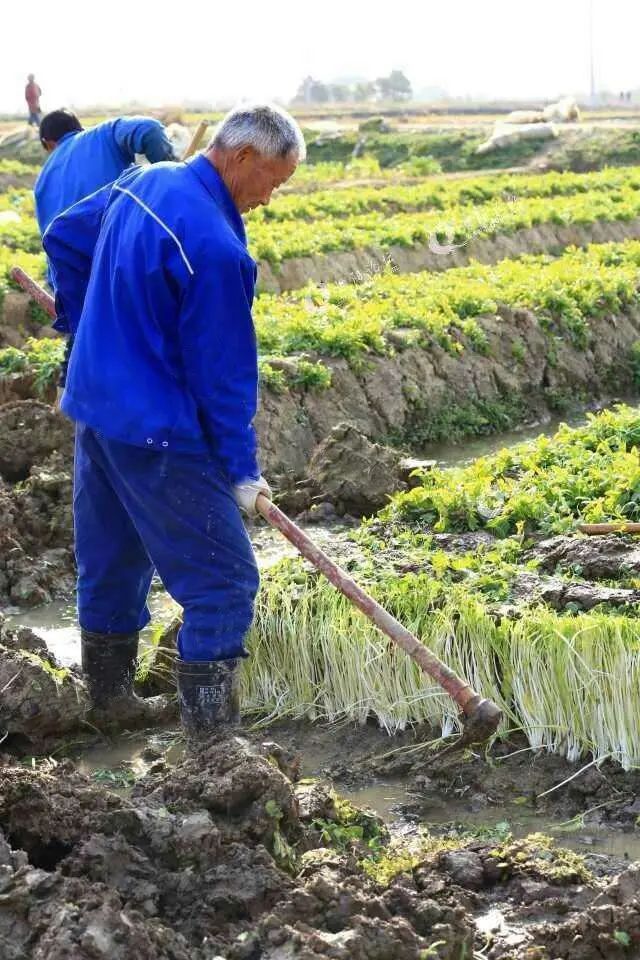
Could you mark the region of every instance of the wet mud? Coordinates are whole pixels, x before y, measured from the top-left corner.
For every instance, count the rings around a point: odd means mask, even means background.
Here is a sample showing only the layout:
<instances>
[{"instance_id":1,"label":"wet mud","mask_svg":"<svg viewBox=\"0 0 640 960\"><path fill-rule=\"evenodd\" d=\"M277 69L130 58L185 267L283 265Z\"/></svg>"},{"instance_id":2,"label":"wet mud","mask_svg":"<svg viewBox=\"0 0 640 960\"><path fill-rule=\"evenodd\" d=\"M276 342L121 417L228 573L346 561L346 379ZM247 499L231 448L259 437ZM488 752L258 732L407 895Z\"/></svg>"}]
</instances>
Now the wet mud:
<instances>
[{"instance_id":1,"label":"wet mud","mask_svg":"<svg viewBox=\"0 0 640 960\"><path fill-rule=\"evenodd\" d=\"M195 751L185 745L176 729L104 739L85 723L87 700L82 680L73 669L62 669L36 632L3 626L0 635L0 855L0 959L5 960L125 958L216 960L381 960L473 957L546 960L640 956L640 866L631 861L640 851L634 828L640 811L640 775L609 764L581 768L542 751L528 750L516 736L482 752L435 759L432 730L418 729L391 738L372 725L257 724ZM612 854L602 852L602 836L615 833L623 844ZM538 832L543 826L557 832L555 841ZM376 810L358 809L363 802L375 804Z\"/></svg>"},{"instance_id":2,"label":"wet mud","mask_svg":"<svg viewBox=\"0 0 640 960\"><path fill-rule=\"evenodd\" d=\"M254 737L228 737L195 753L186 752L174 767L160 752L130 790L115 792L80 772L72 762L43 759L32 766L20 765L7 753L0 760L0 956L5 960L93 960L97 958L174 960L422 960L426 957L453 960L474 956L534 960L583 959L637 956L640 945L640 867L607 858L590 861L538 834L516 840L509 835L448 837L416 833L406 840L385 827L378 817L345 803L327 782L300 780L300 765L290 749Z\"/></svg>"}]
</instances>

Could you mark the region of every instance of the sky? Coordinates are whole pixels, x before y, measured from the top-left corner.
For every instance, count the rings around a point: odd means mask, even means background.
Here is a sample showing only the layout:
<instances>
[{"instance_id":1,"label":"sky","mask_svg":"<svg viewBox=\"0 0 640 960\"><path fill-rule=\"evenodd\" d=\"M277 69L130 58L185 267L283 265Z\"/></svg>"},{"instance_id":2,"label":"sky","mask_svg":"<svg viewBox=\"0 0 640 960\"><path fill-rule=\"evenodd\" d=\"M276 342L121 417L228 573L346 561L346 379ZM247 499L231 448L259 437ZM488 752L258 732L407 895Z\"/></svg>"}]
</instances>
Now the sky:
<instances>
[{"instance_id":1,"label":"sky","mask_svg":"<svg viewBox=\"0 0 640 960\"><path fill-rule=\"evenodd\" d=\"M616 91L640 87L640 2L634 0L396 0L392 3L355 0L236 0L230 3L120 0L97 4L92 0L6 0L0 19L0 112L22 112L25 75L33 71L43 90L42 105L45 111L61 106L114 105L136 101L152 106L177 105L190 101L209 105L246 98L288 100L307 73L325 82L344 76L374 77L402 68L416 89L441 86L454 96L536 99L589 91L589 8L594 10L594 57L597 88Z\"/></svg>"}]
</instances>

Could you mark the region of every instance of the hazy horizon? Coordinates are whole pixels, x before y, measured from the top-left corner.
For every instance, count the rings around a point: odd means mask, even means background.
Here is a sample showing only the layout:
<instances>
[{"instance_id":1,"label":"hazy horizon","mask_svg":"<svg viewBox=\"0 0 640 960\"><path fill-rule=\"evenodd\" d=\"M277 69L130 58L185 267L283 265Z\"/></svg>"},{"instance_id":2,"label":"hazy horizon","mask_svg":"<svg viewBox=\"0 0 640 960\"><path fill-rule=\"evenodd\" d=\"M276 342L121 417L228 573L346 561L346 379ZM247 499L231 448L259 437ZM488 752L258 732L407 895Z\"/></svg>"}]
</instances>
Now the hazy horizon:
<instances>
[{"instance_id":1,"label":"hazy horizon","mask_svg":"<svg viewBox=\"0 0 640 960\"><path fill-rule=\"evenodd\" d=\"M430 0L400 0L391 11L356 1L349 4L328 0L318 10L285 0L276 0L270 7L248 0L241 9L241 23L235 23L236 9L219 10L198 0L184 8L185 18L179 19L174 5L158 3L152 10L118 0L112 0L108 18L78 0L59 0L54 4L33 0L26 14L14 6L2 12L6 35L0 67L0 112L24 113L23 91L27 73L34 72L43 90L42 104L45 111L63 105L79 107L137 102L151 106L196 103L206 106L246 98L289 100L306 74L328 83L345 76L373 79L394 69L404 70L417 94L425 88L441 88L454 98L534 100L590 91L589 0L538 0L534 15L506 0L451 0L445 5ZM639 88L637 38L640 33L640 5L631 0L593 0L596 89L614 91Z\"/></svg>"}]
</instances>

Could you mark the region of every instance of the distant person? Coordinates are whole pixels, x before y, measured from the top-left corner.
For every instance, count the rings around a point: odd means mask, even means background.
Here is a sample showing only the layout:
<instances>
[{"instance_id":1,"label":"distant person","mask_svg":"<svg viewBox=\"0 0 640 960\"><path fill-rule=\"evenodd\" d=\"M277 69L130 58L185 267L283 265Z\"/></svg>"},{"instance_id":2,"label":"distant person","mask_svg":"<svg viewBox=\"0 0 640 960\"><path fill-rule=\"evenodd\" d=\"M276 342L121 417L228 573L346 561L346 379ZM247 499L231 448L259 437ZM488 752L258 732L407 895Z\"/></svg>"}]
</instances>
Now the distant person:
<instances>
[{"instance_id":1,"label":"distant person","mask_svg":"<svg viewBox=\"0 0 640 960\"><path fill-rule=\"evenodd\" d=\"M84 131L78 116L66 109L59 109L45 115L40 124L40 139L44 149L49 155L37 179L34 189L36 215L41 235L55 217L73 204L117 179L135 160L136 155L144 155L150 163L176 159L163 125L156 119L141 116L112 119Z\"/></svg>"},{"instance_id":2,"label":"distant person","mask_svg":"<svg viewBox=\"0 0 640 960\"><path fill-rule=\"evenodd\" d=\"M27 84L25 88L25 98L28 108L28 124L31 125L39 126L42 117L40 105L40 98L42 94L40 86L36 83L34 74L29 74L27 78Z\"/></svg>"}]
</instances>

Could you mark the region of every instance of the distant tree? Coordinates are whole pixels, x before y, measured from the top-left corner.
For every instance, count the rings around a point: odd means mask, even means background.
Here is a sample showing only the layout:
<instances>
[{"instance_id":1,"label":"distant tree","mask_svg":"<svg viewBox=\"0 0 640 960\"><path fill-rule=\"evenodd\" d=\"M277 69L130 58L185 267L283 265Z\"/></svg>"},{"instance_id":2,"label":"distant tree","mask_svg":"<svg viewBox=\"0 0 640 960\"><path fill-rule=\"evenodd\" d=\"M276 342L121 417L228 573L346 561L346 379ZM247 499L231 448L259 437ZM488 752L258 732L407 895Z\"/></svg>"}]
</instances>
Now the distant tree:
<instances>
[{"instance_id":1,"label":"distant tree","mask_svg":"<svg viewBox=\"0 0 640 960\"><path fill-rule=\"evenodd\" d=\"M316 79L309 75L301 81L292 103L321 104L329 101L341 103L350 101L363 102L379 99L399 101L412 99L412 88L410 82L401 70L393 70L388 76L379 78L376 82L361 80L355 82L325 83Z\"/></svg>"},{"instance_id":2,"label":"distant tree","mask_svg":"<svg viewBox=\"0 0 640 960\"><path fill-rule=\"evenodd\" d=\"M376 91L376 87L374 83L369 81L357 82L353 89L353 99L357 102L364 102L372 100L375 98Z\"/></svg>"},{"instance_id":3,"label":"distant tree","mask_svg":"<svg viewBox=\"0 0 640 960\"><path fill-rule=\"evenodd\" d=\"M314 79L312 76L308 76L303 79L294 98L294 102L299 103L323 103L328 101L330 92L326 84Z\"/></svg>"},{"instance_id":4,"label":"distant tree","mask_svg":"<svg viewBox=\"0 0 640 960\"><path fill-rule=\"evenodd\" d=\"M349 101L352 97L350 88L345 84L328 84L329 98L330 100L337 103Z\"/></svg>"},{"instance_id":5,"label":"distant tree","mask_svg":"<svg viewBox=\"0 0 640 960\"><path fill-rule=\"evenodd\" d=\"M311 99L310 93L312 85L316 82L311 76L307 76L302 81L293 99L297 103L308 103Z\"/></svg>"},{"instance_id":6,"label":"distant tree","mask_svg":"<svg viewBox=\"0 0 640 960\"><path fill-rule=\"evenodd\" d=\"M381 98L385 100L401 101L411 99L412 93L411 83L402 71L398 70L394 70L386 77L378 78L376 82Z\"/></svg>"},{"instance_id":7,"label":"distant tree","mask_svg":"<svg viewBox=\"0 0 640 960\"><path fill-rule=\"evenodd\" d=\"M313 81L310 87L310 101L314 103L326 103L329 99L329 87L325 84L319 81Z\"/></svg>"}]
</instances>

